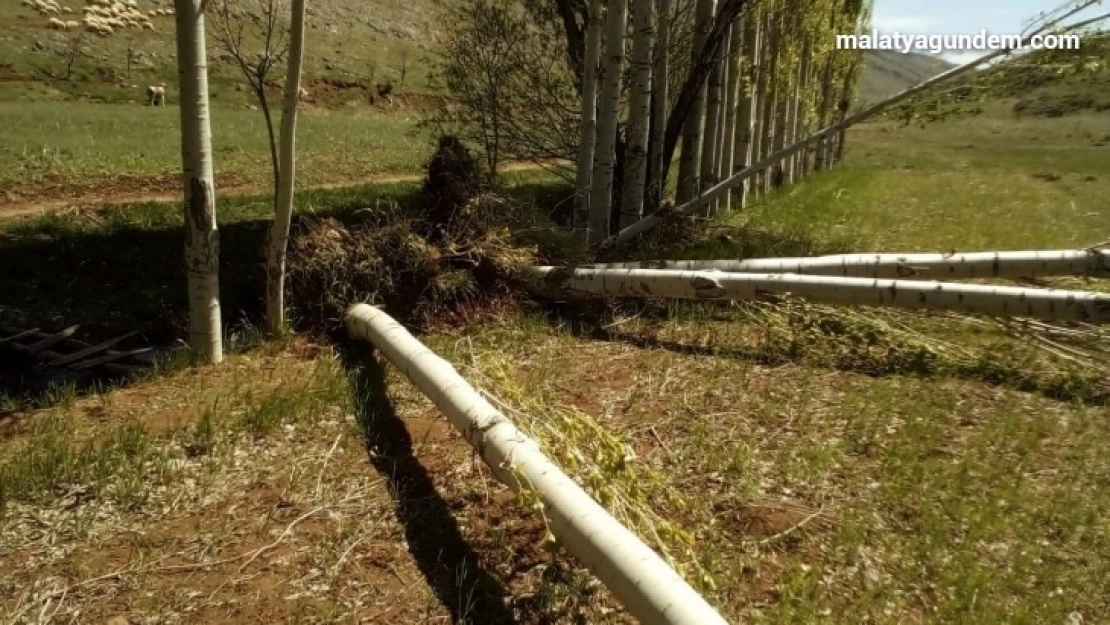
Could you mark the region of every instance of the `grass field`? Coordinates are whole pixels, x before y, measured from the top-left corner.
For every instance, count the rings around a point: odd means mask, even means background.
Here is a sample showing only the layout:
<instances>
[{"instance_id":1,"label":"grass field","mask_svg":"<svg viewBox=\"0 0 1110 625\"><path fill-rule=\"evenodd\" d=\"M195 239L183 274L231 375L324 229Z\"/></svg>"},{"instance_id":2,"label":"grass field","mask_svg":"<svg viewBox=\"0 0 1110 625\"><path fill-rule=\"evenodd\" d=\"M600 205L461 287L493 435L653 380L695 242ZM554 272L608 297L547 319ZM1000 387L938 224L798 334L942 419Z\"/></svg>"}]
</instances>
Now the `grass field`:
<instances>
[{"instance_id":1,"label":"grass field","mask_svg":"<svg viewBox=\"0 0 1110 625\"><path fill-rule=\"evenodd\" d=\"M1110 234L1110 213L1101 202L1110 179L1110 162L1106 159L1110 122L1106 115L1086 114L1051 119L1016 117L1001 103L982 116L959 118L922 127L886 122L867 123L854 131L851 158L836 175L812 177L741 214L735 222L814 236L838 247L861 251L966 251L996 249L1044 249L1093 245ZM785 255L769 249L770 255Z\"/></svg>"},{"instance_id":2,"label":"grass field","mask_svg":"<svg viewBox=\"0 0 1110 625\"><path fill-rule=\"evenodd\" d=\"M31 106L15 103L0 103L0 112L11 124L0 147L0 184L11 193L35 194L47 185L73 189L95 187L97 181L106 186L118 185L121 174L137 180L175 175L181 164L178 107L146 108L135 105L42 103ZM298 176L303 185L364 180L376 175L417 172L433 145L428 135L417 131L418 112L387 113L370 109L355 112L308 109L298 117ZM262 189L268 187L271 168L264 117L257 111L216 107L212 115L214 165L220 175Z\"/></svg>"},{"instance_id":3,"label":"grass field","mask_svg":"<svg viewBox=\"0 0 1110 625\"><path fill-rule=\"evenodd\" d=\"M621 304L609 309L539 309L530 303L471 327L442 329L421 337L541 440L553 457L669 554L731 622L858 622L1095 623L1110 619L1107 430L1110 398L1106 372L1062 359L989 323L941 315L836 311L789 302L776 306ZM607 592L570 560L543 552L544 524L491 478L438 412L392 369L361 357L368 347L319 345L303 337L262 344L255 334L267 197L221 199L222 288L232 355L220 368L173 368L125 387L86 394L58 390L31 409L23 397L7 397L0 415L0 619L19 623L46 613L56 619L213 622L268 620L288 622L628 622ZM748 210L724 217L700 241L664 241L634 251L641 257L785 256L853 251L959 251L1090 246L1110 238L1108 116L1091 113L1048 119L1012 116L1010 103L998 103L981 114L919 127L883 122L855 128L844 165L755 201ZM169 344L179 337L185 308L178 204L146 204L0 223L0 321L61 326L80 322L95 337L140 327L149 342ZM153 146L134 130L174 136L175 109L129 111L122 105L95 105L75 114L61 103L38 109L0 105L13 120L0 166L28 185L173 171L178 156L176 139ZM427 152L407 121L382 114L309 111L302 127L302 181L334 181L369 172L412 171ZM413 210L415 184L399 182L301 194L301 211L381 220ZM217 160L237 176L265 178L264 136L257 111L216 110ZM538 214L566 197L566 189L535 172L510 179L512 200ZM1059 284L1106 291L1106 282L1075 280Z\"/></svg>"}]
</instances>

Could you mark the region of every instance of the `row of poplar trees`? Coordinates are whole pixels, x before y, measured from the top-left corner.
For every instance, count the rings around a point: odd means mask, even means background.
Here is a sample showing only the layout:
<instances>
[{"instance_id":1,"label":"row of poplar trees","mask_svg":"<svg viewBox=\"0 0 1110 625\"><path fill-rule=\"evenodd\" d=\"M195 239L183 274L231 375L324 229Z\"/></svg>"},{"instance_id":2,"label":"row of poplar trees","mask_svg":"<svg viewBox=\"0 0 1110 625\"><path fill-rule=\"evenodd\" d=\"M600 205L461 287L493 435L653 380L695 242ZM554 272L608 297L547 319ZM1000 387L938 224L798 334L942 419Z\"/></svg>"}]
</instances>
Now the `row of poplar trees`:
<instances>
[{"instance_id":1,"label":"row of poplar trees","mask_svg":"<svg viewBox=\"0 0 1110 625\"><path fill-rule=\"evenodd\" d=\"M862 51L835 49L836 35L862 32L870 22L872 0L642 0L589 0L582 69L580 142L576 166L576 221L595 245L657 209L673 183L676 204L685 204L716 184L814 132L845 118L862 63ZM838 133L755 174L720 201L709 203L702 215L711 216L716 210L743 207L749 197L836 163L843 149L843 133ZM671 177L671 166L678 142L682 141L676 180ZM670 72L679 67L694 78L676 82ZM692 37L672 42L684 32L678 22L690 22ZM678 93L669 93L677 83Z\"/></svg>"}]
</instances>

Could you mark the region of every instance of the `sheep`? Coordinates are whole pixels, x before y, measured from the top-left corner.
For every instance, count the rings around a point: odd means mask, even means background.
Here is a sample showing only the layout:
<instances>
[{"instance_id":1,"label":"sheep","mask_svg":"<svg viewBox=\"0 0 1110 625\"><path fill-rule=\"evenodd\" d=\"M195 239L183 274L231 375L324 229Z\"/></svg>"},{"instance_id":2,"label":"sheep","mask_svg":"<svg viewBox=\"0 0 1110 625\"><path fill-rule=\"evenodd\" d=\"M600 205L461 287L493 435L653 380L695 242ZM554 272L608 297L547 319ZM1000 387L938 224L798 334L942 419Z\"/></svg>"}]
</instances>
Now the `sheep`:
<instances>
[{"instance_id":1,"label":"sheep","mask_svg":"<svg viewBox=\"0 0 1110 625\"><path fill-rule=\"evenodd\" d=\"M64 30L69 31L75 31L79 29L81 25L77 21L69 20L64 23Z\"/></svg>"},{"instance_id":2,"label":"sheep","mask_svg":"<svg viewBox=\"0 0 1110 625\"><path fill-rule=\"evenodd\" d=\"M148 101L148 105L153 106L165 106L165 85L163 84L156 86L148 86L147 91Z\"/></svg>"},{"instance_id":3,"label":"sheep","mask_svg":"<svg viewBox=\"0 0 1110 625\"><path fill-rule=\"evenodd\" d=\"M299 88L299 94L298 92L299 99L304 99L309 98L310 94L307 89L303 88Z\"/></svg>"},{"instance_id":4,"label":"sheep","mask_svg":"<svg viewBox=\"0 0 1110 625\"><path fill-rule=\"evenodd\" d=\"M155 28L153 24L149 22L145 22L141 25L143 30L155 31Z\"/></svg>"},{"instance_id":5,"label":"sheep","mask_svg":"<svg viewBox=\"0 0 1110 625\"><path fill-rule=\"evenodd\" d=\"M48 23L48 29L63 30L65 29L65 22L64 22L57 18L51 17Z\"/></svg>"},{"instance_id":6,"label":"sheep","mask_svg":"<svg viewBox=\"0 0 1110 625\"><path fill-rule=\"evenodd\" d=\"M72 14L75 12L71 7L67 6L62 6L60 11L64 14Z\"/></svg>"}]
</instances>

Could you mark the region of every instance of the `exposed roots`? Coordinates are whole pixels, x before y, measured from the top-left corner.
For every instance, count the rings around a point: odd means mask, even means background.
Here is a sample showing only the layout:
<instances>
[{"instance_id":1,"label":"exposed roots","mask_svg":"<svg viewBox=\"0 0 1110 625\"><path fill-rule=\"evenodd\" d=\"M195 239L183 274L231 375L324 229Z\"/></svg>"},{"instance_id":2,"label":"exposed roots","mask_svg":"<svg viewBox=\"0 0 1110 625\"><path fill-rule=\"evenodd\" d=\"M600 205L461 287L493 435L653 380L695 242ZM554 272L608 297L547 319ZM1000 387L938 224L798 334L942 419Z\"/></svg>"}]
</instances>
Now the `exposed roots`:
<instances>
[{"instance_id":1,"label":"exposed roots","mask_svg":"<svg viewBox=\"0 0 1110 625\"><path fill-rule=\"evenodd\" d=\"M290 241L289 280L293 307L302 322L327 332L339 330L347 307L356 301L380 305L392 316L409 325L423 328L431 322L449 322L497 313L512 300L510 287L520 268L535 261L535 249L514 244L506 221L512 212L509 202L489 190L476 161L454 137L444 137L430 163L421 196L421 212L416 218L396 218L389 222L346 224L331 218L308 220L298 225Z\"/></svg>"}]
</instances>

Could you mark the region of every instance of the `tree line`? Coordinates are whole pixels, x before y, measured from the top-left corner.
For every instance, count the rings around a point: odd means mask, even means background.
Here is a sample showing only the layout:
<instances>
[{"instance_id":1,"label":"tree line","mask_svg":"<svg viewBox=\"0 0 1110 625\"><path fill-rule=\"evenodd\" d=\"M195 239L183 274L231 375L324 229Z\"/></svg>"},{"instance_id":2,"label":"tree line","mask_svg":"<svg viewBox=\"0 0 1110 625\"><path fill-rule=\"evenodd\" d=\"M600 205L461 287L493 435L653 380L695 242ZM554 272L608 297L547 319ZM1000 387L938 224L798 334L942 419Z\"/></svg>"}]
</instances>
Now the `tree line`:
<instances>
[{"instance_id":1,"label":"tree line","mask_svg":"<svg viewBox=\"0 0 1110 625\"><path fill-rule=\"evenodd\" d=\"M835 164L843 154L847 126L1007 52L1001 49L849 115L851 97L862 67L862 51L835 50L835 36L869 29L872 0L441 0L437 79L446 97L438 119L481 145L493 175L504 159L530 160L552 168L576 185L574 223L593 245L643 232L659 220L672 186L679 213L710 217L720 210L743 206L749 198ZM223 355L218 269L219 245L208 98L205 14L210 2L217 7L217 41L236 57L251 86L262 86L275 63L287 63L279 137L266 110L273 164L275 216L268 236L265 328L270 335L285 330L285 265L294 199L295 135L305 41L305 0L175 0L184 192L184 231L189 311L189 344L201 361L218 363ZM1063 22L1099 0L1071 0L1034 20L1028 33L1067 32L1101 20L1103 16L1068 25ZM263 52L254 55L243 44L243 24L254 25ZM253 89L264 100L265 89Z\"/></svg>"},{"instance_id":2,"label":"tree line","mask_svg":"<svg viewBox=\"0 0 1110 625\"><path fill-rule=\"evenodd\" d=\"M505 159L571 164L562 173L576 185L575 227L586 231L589 242L598 243L657 209L673 184L675 201L682 204L750 163L845 115L862 63L862 51L835 50L835 34L860 32L869 26L871 0L463 0L446 7L448 29L439 74L452 99L454 117L486 151L492 168ZM725 200L724 206L743 205L746 197L834 163L842 152L842 133L768 171ZM678 153L677 179L670 171Z\"/></svg>"}]
</instances>

